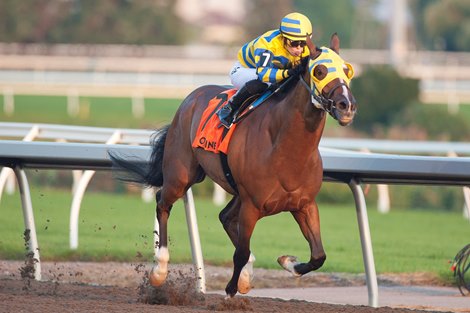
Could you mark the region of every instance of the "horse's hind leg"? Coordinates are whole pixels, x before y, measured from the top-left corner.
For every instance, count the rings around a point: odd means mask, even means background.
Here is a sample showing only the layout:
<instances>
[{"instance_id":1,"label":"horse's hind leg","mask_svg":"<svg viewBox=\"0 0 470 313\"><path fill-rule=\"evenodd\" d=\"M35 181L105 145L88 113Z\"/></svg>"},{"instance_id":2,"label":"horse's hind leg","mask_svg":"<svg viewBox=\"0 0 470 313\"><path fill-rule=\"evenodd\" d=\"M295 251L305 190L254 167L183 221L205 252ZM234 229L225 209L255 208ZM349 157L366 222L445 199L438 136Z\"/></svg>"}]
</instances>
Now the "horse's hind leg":
<instances>
[{"instance_id":1,"label":"horse's hind leg","mask_svg":"<svg viewBox=\"0 0 470 313\"><path fill-rule=\"evenodd\" d=\"M157 255L155 256L157 265L153 267L149 277L149 281L152 286L159 286L163 284L166 279L168 271L167 267L169 260L169 252L166 244L162 244L167 242L167 222L172 206L173 205L168 206L166 210L159 209L159 205L161 201L161 189L156 193L156 198L157 208L156 208L158 224L159 224L158 231L158 242L155 242L155 245L158 245Z\"/></svg>"},{"instance_id":2,"label":"horse's hind leg","mask_svg":"<svg viewBox=\"0 0 470 313\"><path fill-rule=\"evenodd\" d=\"M241 202L239 196L234 196L232 199L220 213L219 218L225 230L236 249L238 245L238 220ZM256 259L254 255L251 252L247 264L243 268L240 274L237 287L238 287L238 291L242 294L248 293L251 289L251 283L253 279L253 264Z\"/></svg>"},{"instance_id":3,"label":"horse's hind leg","mask_svg":"<svg viewBox=\"0 0 470 313\"><path fill-rule=\"evenodd\" d=\"M184 171L176 171L171 173L179 173L179 175L173 175L170 177L165 177L164 183L162 189L158 191L156 196L157 206L156 210L159 227L159 239L158 246L159 248L156 257L156 261L157 265L152 268L149 279L151 285L156 286L162 285L166 279L168 271L167 266L169 260L168 239L168 234L167 225L173 203L182 198L189 187L204 175L201 169L197 167L192 167L192 170ZM187 181L182 179L181 177L188 177Z\"/></svg>"},{"instance_id":4,"label":"horse's hind leg","mask_svg":"<svg viewBox=\"0 0 470 313\"><path fill-rule=\"evenodd\" d=\"M311 252L311 257L309 263L301 263L297 262L297 258L292 256L282 256L278 258L278 261L281 266L292 273L296 276L301 276L322 266L326 259L326 255L323 248L321 238L319 217L317 204L314 201L313 204L302 209L301 210L292 212L292 214L297 222L304 236L307 240L309 244Z\"/></svg>"}]
</instances>

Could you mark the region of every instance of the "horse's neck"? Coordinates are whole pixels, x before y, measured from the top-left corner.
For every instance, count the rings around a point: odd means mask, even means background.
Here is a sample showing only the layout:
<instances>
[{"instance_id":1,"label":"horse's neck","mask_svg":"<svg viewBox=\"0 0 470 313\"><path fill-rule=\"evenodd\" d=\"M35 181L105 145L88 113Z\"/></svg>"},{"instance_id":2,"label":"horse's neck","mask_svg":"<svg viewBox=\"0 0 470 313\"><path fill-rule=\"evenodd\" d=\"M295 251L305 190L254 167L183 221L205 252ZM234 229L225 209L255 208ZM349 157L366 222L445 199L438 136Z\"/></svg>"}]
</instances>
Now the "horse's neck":
<instances>
[{"instance_id":1,"label":"horse's neck","mask_svg":"<svg viewBox=\"0 0 470 313\"><path fill-rule=\"evenodd\" d=\"M293 88L282 102L276 108L276 112L278 125L273 125L272 131L276 133L275 140L279 143L282 141L283 150L288 147L293 154L297 151L305 153L309 150L312 152L317 149L322 135L326 119L325 112L313 107L309 93L305 87L299 82Z\"/></svg>"}]
</instances>

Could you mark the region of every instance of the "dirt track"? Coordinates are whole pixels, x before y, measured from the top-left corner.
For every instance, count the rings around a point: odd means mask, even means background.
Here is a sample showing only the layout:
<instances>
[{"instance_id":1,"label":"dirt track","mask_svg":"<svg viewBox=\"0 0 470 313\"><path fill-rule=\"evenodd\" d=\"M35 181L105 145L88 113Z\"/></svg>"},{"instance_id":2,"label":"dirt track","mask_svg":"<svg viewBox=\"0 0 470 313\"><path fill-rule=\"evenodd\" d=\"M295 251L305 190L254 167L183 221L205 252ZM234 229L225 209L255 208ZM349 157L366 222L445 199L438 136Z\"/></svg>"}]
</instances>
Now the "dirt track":
<instances>
[{"instance_id":1,"label":"dirt track","mask_svg":"<svg viewBox=\"0 0 470 313\"><path fill-rule=\"evenodd\" d=\"M238 296L229 300L218 294L196 294L194 286L194 279L187 279L194 276L188 267L175 267L171 269L169 282L159 289L147 286L145 272L149 266L115 263L42 263L43 282L38 282L21 276L20 269L25 265L20 262L0 261L0 312L170 312L208 312L212 311L267 312L397 312L430 312L404 309L380 308L376 309L364 306L336 305L297 301L290 301L268 298L257 298L246 296ZM300 279L293 279L285 271L255 270L254 288L329 285L363 285L363 277L351 275L329 275L318 273ZM222 290L230 274L230 269L207 266L206 270L207 290ZM431 282L422 275L413 275L414 279L407 276L406 281L418 280L425 283ZM397 279L402 281L403 277L394 279L384 277L381 282L397 283Z\"/></svg>"}]
</instances>

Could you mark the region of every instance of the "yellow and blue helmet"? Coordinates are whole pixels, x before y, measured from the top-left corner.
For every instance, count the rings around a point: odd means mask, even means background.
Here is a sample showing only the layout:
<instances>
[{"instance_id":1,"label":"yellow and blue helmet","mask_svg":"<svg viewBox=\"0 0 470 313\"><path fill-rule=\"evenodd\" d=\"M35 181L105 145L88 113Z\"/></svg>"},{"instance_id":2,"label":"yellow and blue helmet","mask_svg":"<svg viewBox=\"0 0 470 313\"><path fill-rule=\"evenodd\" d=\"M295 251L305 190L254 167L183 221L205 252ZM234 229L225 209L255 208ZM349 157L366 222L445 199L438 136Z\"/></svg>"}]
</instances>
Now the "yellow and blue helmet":
<instances>
[{"instance_id":1,"label":"yellow and blue helmet","mask_svg":"<svg viewBox=\"0 0 470 313\"><path fill-rule=\"evenodd\" d=\"M312 25L309 19L304 15L300 13L290 13L284 17L281 21L280 26L280 31L284 37L289 39L293 41L300 40L306 40L306 38L312 34Z\"/></svg>"}]
</instances>

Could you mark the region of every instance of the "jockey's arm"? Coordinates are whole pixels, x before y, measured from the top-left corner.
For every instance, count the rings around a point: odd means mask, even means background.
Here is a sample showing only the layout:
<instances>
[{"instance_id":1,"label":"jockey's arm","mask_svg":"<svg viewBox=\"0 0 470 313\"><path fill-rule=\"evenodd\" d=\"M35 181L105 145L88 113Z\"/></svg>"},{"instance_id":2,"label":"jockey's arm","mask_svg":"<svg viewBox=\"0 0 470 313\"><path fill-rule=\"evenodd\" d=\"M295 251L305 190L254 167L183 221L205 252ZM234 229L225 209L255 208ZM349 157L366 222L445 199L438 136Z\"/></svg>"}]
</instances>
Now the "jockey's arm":
<instances>
[{"instance_id":1,"label":"jockey's arm","mask_svg":"<svg viewBox=\"0 0 470 313\"><path fill-rule=\"evenodd\" d=\"M259 80L264 82L271 83L275 83L279 82L288 77L288 69L279 68L273 65L274 54L270 50L266 49L256 49L255 52L256 71Z\"/></svg>"}]
</instances>

